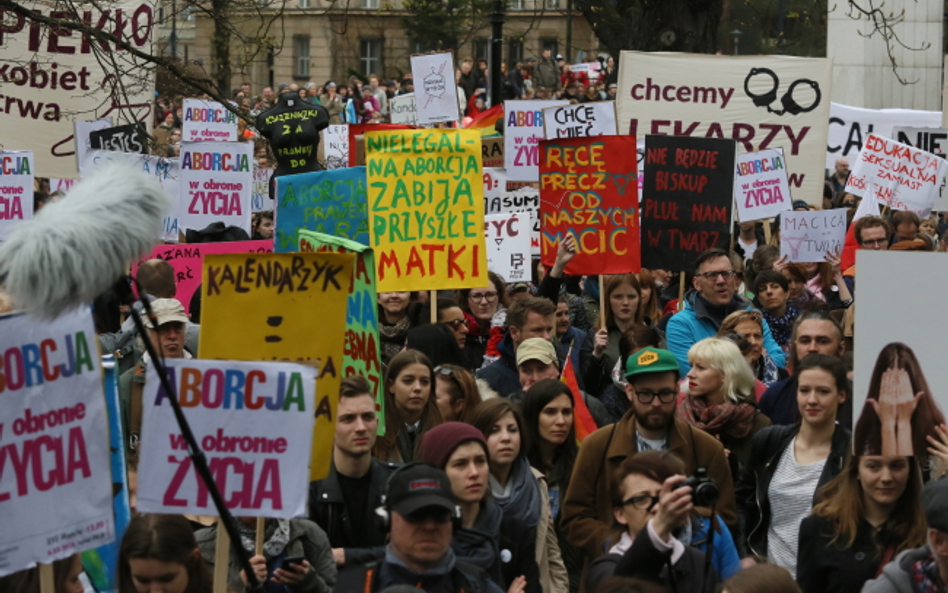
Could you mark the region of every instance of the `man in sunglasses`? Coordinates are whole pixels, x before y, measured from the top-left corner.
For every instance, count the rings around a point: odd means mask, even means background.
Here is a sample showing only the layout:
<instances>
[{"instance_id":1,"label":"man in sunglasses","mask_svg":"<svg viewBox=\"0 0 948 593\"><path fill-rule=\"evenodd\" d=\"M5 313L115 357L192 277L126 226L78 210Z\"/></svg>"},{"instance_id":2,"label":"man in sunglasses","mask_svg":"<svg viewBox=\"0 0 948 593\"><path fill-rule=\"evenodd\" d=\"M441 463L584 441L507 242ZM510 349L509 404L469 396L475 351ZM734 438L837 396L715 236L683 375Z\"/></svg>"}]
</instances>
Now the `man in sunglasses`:
<instances>
[{"instance_id":1,"label":"man in sunglasses","mask_svg":"<svg viewBox=\"0 0 948 593\"><path fill-rule=\"evenodd\" d=\"M624 460L646 450L668 450L683 460L686 474L693 475L697 467L706 467L708 475L716 482L720 490L720 497L715 510L734 531L737 525L733 482L723 446L717 439L677 418L676 403L678 393L679 363L669 350L647 347L630 355L626 363L626 394L631 403L631 410L615 424L601 428L583 441L578 455L563 506L562 526L572 544L584 550L589 561L600 556L614 523L612 497L614 476Z\"/></svg>"},{"instance_id":2,"label":"man in sunglasses","mask_svg":"<svg viewBox=\"0 0 948 593\"><path fill-rule=\"evenodd\" d=\"M685 376L691 368L688 362L688 350L698 341L716 335L723 321L730 313L751 308L751 304L735 294L739 283L730 258L726 251L714 248L701 253L696 260L693 288L684 295L684 309L669 319L666 330L666 340L668 348L674 355L678 362L681 375ZM763 330L764 347L777 366L782 368L786 366L785 355L771 335L769 327L765 324Z\"/></svg>"}]
</instances>

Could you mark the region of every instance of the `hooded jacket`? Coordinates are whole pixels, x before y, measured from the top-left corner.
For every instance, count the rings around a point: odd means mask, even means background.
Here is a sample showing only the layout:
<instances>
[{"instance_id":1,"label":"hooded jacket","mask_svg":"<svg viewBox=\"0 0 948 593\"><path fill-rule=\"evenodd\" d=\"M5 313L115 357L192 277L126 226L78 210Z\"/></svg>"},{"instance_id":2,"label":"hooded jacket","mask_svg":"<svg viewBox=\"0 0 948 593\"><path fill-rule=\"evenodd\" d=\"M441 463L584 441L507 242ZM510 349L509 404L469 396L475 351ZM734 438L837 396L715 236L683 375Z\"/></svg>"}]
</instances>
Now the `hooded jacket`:
<instances>
[{"instance_id":1,"label":"hooded jacket","mask_svg":"<svg viewBox=\"0 0 948 593\"><path fill-rule=\"evenodd\" d=\"M862 589L861 593L915 593L916 589L913 586L913 577L912 573L914 564L931 556L933 552L926 546L919 548L903 551L891 562L885 565L881 575L877 578L866 582ZM948 590L942 587L941 592Z\"/></svg>"}]
</instances>

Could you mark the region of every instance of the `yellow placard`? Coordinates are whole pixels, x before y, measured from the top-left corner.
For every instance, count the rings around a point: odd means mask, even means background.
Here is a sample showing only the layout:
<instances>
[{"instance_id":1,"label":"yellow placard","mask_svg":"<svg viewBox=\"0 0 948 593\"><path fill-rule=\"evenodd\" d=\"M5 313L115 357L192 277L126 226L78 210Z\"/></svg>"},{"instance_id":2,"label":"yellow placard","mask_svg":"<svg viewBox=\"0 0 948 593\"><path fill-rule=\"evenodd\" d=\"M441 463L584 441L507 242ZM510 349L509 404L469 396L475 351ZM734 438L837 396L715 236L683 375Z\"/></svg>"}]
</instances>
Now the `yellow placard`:
<instances>
[{"instance_id":1,"label":"yellow placard","mask_svg":"<svg viewBox=\"0 0 948 593\"><path fill-rule=\"evenodd\" d=\"M482 287L488 285L484 227L484 211L481 146L481 136L474 130L420 129L367 132L365 137L371 247L375 250L379 292L469 288Z\"/></svg>"},{"instance_id":2,"label":"yellow placard","mask_svg":"<svg viewBox=\"0 0 948 593\"><path fill-rule=\"evenodd\" d=\"M199 353L201 358L235 360L284 360L315 364L318 368L310 478L315 481L328 475L332 455L334 427L340 382L346 324L346 310L355 254L319 253L297 253L279 254L243 253L205 256L203 264L202 307Z\"/></svg>"}]
</instances>

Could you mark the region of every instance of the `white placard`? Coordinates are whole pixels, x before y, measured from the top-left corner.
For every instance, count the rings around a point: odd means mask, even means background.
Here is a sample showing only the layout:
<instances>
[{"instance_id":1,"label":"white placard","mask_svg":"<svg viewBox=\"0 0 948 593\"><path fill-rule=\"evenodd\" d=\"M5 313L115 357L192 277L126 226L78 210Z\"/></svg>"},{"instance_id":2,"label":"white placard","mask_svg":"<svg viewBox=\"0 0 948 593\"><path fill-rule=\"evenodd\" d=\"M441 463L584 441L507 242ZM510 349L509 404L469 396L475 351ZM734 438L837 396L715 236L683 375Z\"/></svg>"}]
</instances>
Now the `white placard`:
<instances>
[{"instance_id":1,"label":"white placard","mask_svg":"<svg viewBox=\"0 0 948 593\"><path fill-rule=\"evenodd\" d=\"M180 159L110 151L104 151L92 149L88 151L82 168L86 176L90 175L101 165L110 162L116 161L139 165L145 173L154 177L169 196L169 201L173 209L164 219L163 229L160 239L167 242L177 242L179 238L178 204L180 173Z\"/></svg>"},{"instance_id":2,"label":"white placard","mask_svg":"<svg viewBox=\"0 0 948 593\"><path fill-rule=\"evenodd\" d=\"M825 167L828 171L833 172L835 168L835 161L841 157L847 158L852 165L863 145L864 140L871 134L894 139L893 130L894 126L927 127L941 127L941 112L903 109L865 109L831 102L830 107Z\"/></svg>"},{"instance_id":3,"label":"white placard","mask_svg":"<svg viewBox=\"0 0 948 593\"><path fill-rule=\"evenodd\" d=\"M77 167L81 177L82 175L86 152L91 149L90 136L90 132L106 129L113 126L111 117L88 121L78 121L74 122L74 136Z\"/></svg>"},{"instance_id":4,"label":"white placard","mask_svg":"<svg viewBox=\"0 0 948 593\"><path fill-rule=\"evenodd\" d=\"M418 125L418 117L414 92L397 96L392 98L389 102L391 114L391 123L395 124Z\"/></svg>"},{"instance_id":5,"label":"white placard","mask_svg":"<svg viewBox=\"0 0 948 593\"><path fill-rule=\"evenodd\" d=\"M415 100L418 124L426 124L458 121L460 117L458 102L458 95L453 64L453 52L443 52L411 56L412 75L415 85Z\"/></svg>"},{"instance_id":6,"label":"white placard","mask_svg":"<svg viewBox=\"0 0 948 593\"><path fill-rule=\"evenodd\" d=\"M567 101L529 101L516 100L504 102L504 161L509 181L518 181L535 182L539 181L539 142L544 139L544 109L569 105Z\"/></svg>"},{"instance_id":7,"label":"white placard","mask_svg":"<svg viewBox=\"0 0 948 593\"><path fill-rule=\"evenodd\" d=\"M33 218L34 178L35 163L32 151L0 151L0 242L4 241L22 222Z\"/></svg>"},{"instance_id":8,"label":"white placard","mask_svg":"<svg viewBox=\"0 0 948 593\"><path fill-rule=\"evenodd\" d=\"M49 179L50 193L53 193L59 191L66 193L79 181L75 179L60 179L53 178Z\"/></svg>"},{"instance_id":9,"label":"white placard","mask_svg":"<svg viewBox=\"0 0 948 593\"><path fill-rule=\"evenodd\" d=\"M251 198L253 186L252 143L232 142L182 142L181 157L181 175L179 187L179 224L182 231L189 229L201 230L213 222L222 221L227 226L237 226L251 233Z\"/></svg>"},{"instance_id":10,"label":"white placard","mask_svg":"<svg viewBox=\"0 0 948 593\"><path fill-rule=\"evenodd\" d=\"M183 104L182 131L182 140L191 142L206 141L225 141L232 142L238 140L238 125L236 115L224 107L221 103L212 101L196 99L184 99Z\"/></svg>"},{"instance_id":11,"label":"white placard","mask_svg":"<svg viewBox=\"0 0 948 593\"><path fill-rule=\"evenodd\" d=\"M260 168L255 163L254 167L253 188L251 203L251 211L255 212L267 210L274 210L274 204L269 195L269 188L271 179L274 169L270 168Z\"/></svg>"},{"instance_id":12,"label":"white placard","mask_svg":"<svg viewBox=\"0 0 948 593\"><path fill-rule=\"evenodd\" d=\"M785 159L781 148L773 149L737 155L734 188L739 220L745 222L770 218L792 209L792 202Z\"/></svg>"},{"instance_id":13,"label":"white placard","mask_svg":"<svg viewBox=\"0 0 948 593\"><path fill-rule=\"evenodd\" d=\"M615 101L598 101L544 109L545 139L607 135L617 135Z\"/></svg>"},{"instance_id":14,"label":"white placard","mask_svg":"<svg viewBox=\"0 0 948 593\"><path fill-rule=\"evenodd\" d=\"M919 128L897 127L892 130L892 139L900 143L905 144L936 155L944 159L948 158L945 153L948 148L948 128ZM933 211L948 211L948 195L946 195L946 183L943 181L940 187L939 194L935 201Z\"/></svg>"},{"instance_id":15,"label":"white placard","mask_svg":"<svg viewBox=\"0 0 948 593\"><path fill-rule=\"evenodd\" d=\"M305 514L309 480L309 471L315 399L316 369L310 366L282 363L165 359L168 371L197 442L207 457L210 470L229 509L236 515L287 519ZM167 394L161 388L155 366L149 365L143 396L143 417L139 471L138 510L144 512L208 515L217 515L214 504L194 470Z\"/></svg>"},{"instance_id":16,"label":"white placard","mask_svg":"<svg viewBox=\"0 0 948 593\"><path fill-rule=\"evenodd\" d=\"M856 195L864 196L868 192L872 192L879 203L884 204L895 210L908 210L916 213L923 218L929 216L945 179L948 163L941 157L870 133L851 170L845 190Z\"/></svg>"},{"instance_id":17,"label":"white placard","mask_svg":"<svg viewBox=\"0 0 948 593\"><path fill-rule=\"evenodd\" d=\"M349 149L348 124L334 124L327 127L323 132L323 148L326 168L329 170L348 167Z\"/></svg>"},{"instance_id":18,"label":"white placard","mask_svg":"<svg viewBox=\"0 0 948 593\"><path fill-rule=\"evenodd\" d=\"M531 255L540 256L540 228L539 205L539 191L531 187L526 187L518 190L504 191L498 196L489 199L485 198L485 215L497 214L522 213L529 215L532 224L531 241Z\"/></svg>"},{"instance_id":19,"label":"white placard","mask_svg":"<svg viewBox=\"0 0 948 593\"><path fill-rule=\"evenodd\" d=\"M0 317L0 350L5 364L0 372L0 509L0 577L39 563L47 563L109 543L114 539L113 498L106 411L94 322L89 308L81 308L48 322L21 314Z\"/></svg>"},{"instance_id":20,"label":"white placard","mask_svg":"<svg viewBox=\"0 0 948 593\"><path fill-rule=\"evenodd\" d=\"M828 210L790 211L780 213L780 232L781 256L787 256L790 262L798 263L817 262L824 262L827 253L841 252L845 241L847 227L846 208Z\"/></svg>"},{"instance_id":21,"label":"white placard","mask_svg":"<svg viewBox=\"0 0 948 593\"><path fill-rule=\"evenodd\" d=\"M531 238L533 223L529 212L522 213L494 214L485 216L485 239L489 269L498 274L508 283L530 281L531 277Z\"/></svg>"},{"instance_id":22,"label":"white placard","mask_svg":"<svg viewBox=\"0 0 948 593\"><path fill-rule=\"evenodd\" d=\"M506 172L503 168L483 167L484 187L484 193L485 201L488 202L493 199L501 197L507 190L507 179Z\"/></svg>"}]
</instances>

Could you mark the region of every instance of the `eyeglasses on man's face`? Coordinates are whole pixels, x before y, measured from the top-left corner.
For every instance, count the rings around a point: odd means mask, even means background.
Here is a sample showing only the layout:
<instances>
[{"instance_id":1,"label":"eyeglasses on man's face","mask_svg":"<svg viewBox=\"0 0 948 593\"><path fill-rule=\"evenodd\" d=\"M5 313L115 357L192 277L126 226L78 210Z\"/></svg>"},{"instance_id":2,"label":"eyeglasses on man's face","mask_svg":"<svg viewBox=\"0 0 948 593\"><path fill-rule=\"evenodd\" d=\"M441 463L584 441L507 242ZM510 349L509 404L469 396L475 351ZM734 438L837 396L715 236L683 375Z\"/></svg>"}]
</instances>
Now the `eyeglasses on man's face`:
<instances>
[{"instance_id":1,"label":"eyeglasses on man's face","mask_svg":"<svg viewBox=\"0 0 948 593\"><path fill-rule=\"evenodd\" d=\"M722 270L720 271L712 271L701 273L696 273L694 277L704 278L710 281L715 281L719 275L721 277L726 281L729 280L735 276L736 272L733 270Z\"/></svg>"}]
</instances>

